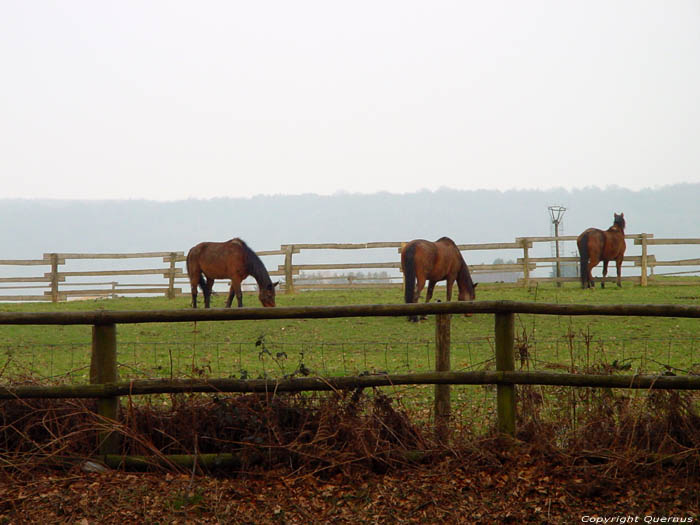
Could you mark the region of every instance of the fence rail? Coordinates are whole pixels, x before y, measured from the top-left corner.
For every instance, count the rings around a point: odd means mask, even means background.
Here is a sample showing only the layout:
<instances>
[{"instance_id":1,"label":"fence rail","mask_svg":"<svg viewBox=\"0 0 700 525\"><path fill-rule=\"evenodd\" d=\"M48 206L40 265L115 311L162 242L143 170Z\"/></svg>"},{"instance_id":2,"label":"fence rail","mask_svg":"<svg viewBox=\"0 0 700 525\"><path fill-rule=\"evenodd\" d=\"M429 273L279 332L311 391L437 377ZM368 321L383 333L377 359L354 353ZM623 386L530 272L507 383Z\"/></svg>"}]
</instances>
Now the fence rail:
<instances>
[{"instance_id":1,"label":"fence rail","mask_svg":"<svg viewBox=\"0 0 700 525\"><path fill-rule=\"evenodd\" d=\"M41 259L1 259L0 266L45 266L49 269L41 275L0 277L0 291L44 288L43 293L0 295L0 301L60 301L78 297L112 297L125 294L157 294L172 298L189 292L189 285L184 268L185 254L181 251L166 252L120 253L45 253ZM394 271L401 269L398 258L394 261L374 261L294 264L294 256L306 252L317 253L326 250L361 250L396 249L397 254L404 242L369 242L365 243L316 243L284 244L277 250L258 251L258 256L283 258L282 264L268 264L270 275L284 277L283 286L286 293L294 293L295 288L300 289L377 286L401 286L401 276ZM533 257L531 251L535 244L574 241L576 236L543 237L545 236L517 237L515 242L468 244L457 244L461 251L518 250L513 264L474 264L466 257L476 281L482 275L518 275L517 283L526 286L536 282L557 282L576 281L576 276L538 276L534 273L544 269L550 270L556 265L577 267L578 257ZM641 246L641 255L627 255L624 260L625 267L635 267L639 275L625 275L622 279L645 286L654 279L655 269L663 267L682 268L676 274L700 273L700 257L670 260L661 260L654 254L649 253L649 248L656 246L699 245L699 238L654 238L653 234L626 234L626 239L633 240L635 246ZM70 270L62 268L71 261L91 261L106 260L123 261L129 259L159 259L167 265L155 268ZM343 276L309 277L311 271L340 272L359 270L378 269L391 270L395 273L382 278L357 276L351 273ZM125 277L161 276L161 281L144 287L144 283L126 282ZM88 280L95 277L115 277L109 283L98 283ZM698 269L682 271L685 267Z\"/></svg>"}]
</instances>

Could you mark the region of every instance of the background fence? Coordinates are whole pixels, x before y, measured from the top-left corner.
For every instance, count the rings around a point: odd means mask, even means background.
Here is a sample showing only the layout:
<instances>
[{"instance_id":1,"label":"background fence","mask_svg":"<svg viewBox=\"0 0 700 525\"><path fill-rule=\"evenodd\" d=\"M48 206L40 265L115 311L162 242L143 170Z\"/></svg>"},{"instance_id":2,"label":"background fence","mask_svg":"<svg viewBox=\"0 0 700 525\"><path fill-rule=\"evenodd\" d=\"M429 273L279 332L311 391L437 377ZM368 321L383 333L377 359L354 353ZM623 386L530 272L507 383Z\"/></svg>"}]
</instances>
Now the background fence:
<instances>
[{"instance_id":1,"label":"background fence","mask_svg":"<svg viewBox=\"0 0 700 525\"><path fill-rule=\"evenodd\" d=\"M163 295L172 298L190 292L184 266L185 254L181 251L168 252L120 253L47 253L40 259L0 260L0 301L62 301L77 298L112 297L127 295ZM270 275L281 277L283 290L288 294L300 289L319 289L357 287L402 287L399 257L402 242L283 244L280 249L257 252L268 268ZM522 237L507 243L459 244L471 269L475 281L510 281L525 286L539 282L572 282L578 280L578 256L533 257L533 246L576 241L575 235L554 237ZM700 245L700 238L675 239L671 238L657 239L651 233L625 235L633 244L628 253L639 250L641 254L625 256L623 267L623 279L645 286L654 280L658 268L668 267L674 270L665 274L700 274L700 258L660 260L652 251L656 246ZM473 252L513 253L512 262L499 264L475 264ZM365 259L358 262L320 262L327 253L344 254L350 251L358 253ZM152 259L160 259L164 266L129 268L129 263L153 265ZM11 270L19 267L30 267L29 275L17 275L19 271ZM41 275L32 274L35 267L45 267ZM387 254L388 261L376 260L378 254ZM299 263L295 256L317 262ZM674 284L684 284L681 278ZM600 273L601 264L594 272ZM224 280L219 287L228 284Z\"/></svg>"}]
</instances>

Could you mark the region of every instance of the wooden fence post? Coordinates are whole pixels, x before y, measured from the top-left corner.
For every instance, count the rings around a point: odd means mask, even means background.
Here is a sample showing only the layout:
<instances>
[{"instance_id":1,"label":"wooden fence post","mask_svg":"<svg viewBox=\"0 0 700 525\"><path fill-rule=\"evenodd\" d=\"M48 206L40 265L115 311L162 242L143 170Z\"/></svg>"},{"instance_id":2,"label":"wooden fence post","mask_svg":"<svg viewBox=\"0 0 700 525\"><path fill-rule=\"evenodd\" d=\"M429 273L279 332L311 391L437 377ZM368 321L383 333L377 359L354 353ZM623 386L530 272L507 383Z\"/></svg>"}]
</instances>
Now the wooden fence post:
<instances>
[{"instance_id":1,"label":"wooden fence post","mask_svg":"<svg viewBox=\"0 0 700 525\"><path fill-rule=\"evenodd\" d=\"M496 367L498 371L514 371L514 313L496 313L495 318L496 356ZM497 406L498 428L499 432L511 435L515 434L516 407L515 402L515 384L497 384Z\"/></svg>"},{"instance_id":2,"label":"wooden fence post","mask_svg":"<svg viewBox=\"0 0 700 525\"><path fill-rule=\"evenodd\" d=\"M53 253L50 254L51 268L51 299L53 303L59 302L58 277L58 254Z\"/></svg>"},{"instance_id":3,"label":"wooden fence post","mask_svg":"<svg viewBox=\"0 0 700 525\"><path fill-rule=\"evenodd\" d=\"M435 424L436 437L441 442L446 444L449 440L449 422L451 410L450 401L450 392L451 388L449 384L440 384L435 386L434 402ZM446 371L450 371L450 360L451 314L438 314L436 317L436 348L435 359L437 372Z\"/></svg>"},{"instance_id":4,"label":"wooden fence post","mask_svg":"<svg viewBox=\"0 0 700 525\"><path fill-rule=\"evenodd\" d=\"M523 255L523 276L524 286L527 287L529 286L529 246L527 237L522 239Z\"/></svg>"},{"instance_id":5,"label":"wooden fence post","mask_svg":"<svg viewBox=\"0 0 700 525\"><path fill-rule=\"evenodd\" d=\"M647 234L642 232L641 237L641 244L642 248L641 261L641 277L640 284L642 287L646 287L648 283L647 272L648 268L647 251Z\"/></svg>"},{"instance_id":6,"label":"wooden fence post","mask_svg":"<svg viewBox=\"0 0 700 525\"><path fill-rule=\"evenodd\" d=\"M287 245L285 248L285 261L284 265L285 271L285 294L294 294L293 271L292 262L294 247L293 245Z\"/></svg>"},{"instance_id":7,"label":"wooden fence post","mask_svg":"<svg viewBox=\"0 0 700 525\"><path fill-rule=\"evenodd\" d=\"M175 267L177 255L175 252L171 252L169 258L170 256L170 265L168 277L168 286L167 297L172 300L175 296L174 287L175 279L176 267Z\"/></svg>"},{"instance_id":8,"label":"wooden fence post","mask_svg":"<svg viewBox=\"0 0 700 525\"><path fill-rule=\"evenodd\" d=\"M92 350L90 374L90 384L97 384L116 383L118 379L117 363L116 324L105 324L103 325L94 325L92 332ZM107 430L99 432L99 451L101 455L119 453L119 435ZM100 416L112 420L116 420L118 415L119 397L109 397L107 398L99 398L97 402L97 411Z\"/></svg>"}]
</instances>

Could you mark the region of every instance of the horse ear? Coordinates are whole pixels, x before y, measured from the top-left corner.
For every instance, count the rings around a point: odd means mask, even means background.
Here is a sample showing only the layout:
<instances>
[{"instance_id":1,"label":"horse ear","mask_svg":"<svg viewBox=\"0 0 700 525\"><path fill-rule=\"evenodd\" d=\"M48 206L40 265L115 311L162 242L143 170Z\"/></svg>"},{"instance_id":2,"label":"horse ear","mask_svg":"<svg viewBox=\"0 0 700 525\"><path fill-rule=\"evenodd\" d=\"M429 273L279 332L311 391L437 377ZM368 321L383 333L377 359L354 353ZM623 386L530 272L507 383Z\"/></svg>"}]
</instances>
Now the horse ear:
<instances>
[{"instance_id":1,"label":"horse ear","mask_svg":"<svg viewBox=\"0 0 700 525\"><path fill-rule=\"evenodd\" d=\"M478 285L479 283L474 283L473 286L474 290Z\"/></svg>"},{"instance_id":2,"label":"horse ear","mask_svg":"<svg viewBox=\"0 0 700 525\"><path fill-rule=\"evenodd\" d=\"M278 286L280 283L280 281L275 281L277 282L273 283L273 288Z\"/></svg>"}]
</instances>

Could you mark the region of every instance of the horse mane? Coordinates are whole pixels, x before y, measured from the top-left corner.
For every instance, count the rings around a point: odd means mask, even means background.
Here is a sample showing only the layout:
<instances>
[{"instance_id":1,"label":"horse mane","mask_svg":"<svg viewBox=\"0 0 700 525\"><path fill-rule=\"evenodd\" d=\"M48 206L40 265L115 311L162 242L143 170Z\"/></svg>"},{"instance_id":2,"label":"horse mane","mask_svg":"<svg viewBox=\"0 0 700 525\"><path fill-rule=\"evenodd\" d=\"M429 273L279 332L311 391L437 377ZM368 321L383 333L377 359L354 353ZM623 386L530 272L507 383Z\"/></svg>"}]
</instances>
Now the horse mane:
<instances>
[{"instance_id":1,"label":"horse mane","mask_svg":"<svg viewBox=\"0 0 700 525\"><path fill-rule=\"evenodd\" d=\"M473 291L475 286L466 262L462 256L462 265L459 271L458 276L458 282L462 282L466 283L468 287Z\"/></svg>"},{"instance_id":2,"label":"horse mane","mask_svg":"<svg viewBox=\"0 0 700 525\"><path fill-rule=\"evenodd\" d=\"M238 244L243 248L245 256L245 268L248 274L254 277L258 283L259 286L266 286L272 283L268 272L262 261L256 253L240 238L234 238L229 241Z\"/></svg>"},{"instance_id":3,"label":"horse mane","mask_svg":"<svg viewBox=\"0 0 700 525\"><path fill-rule=\"evenodd\" d=\"M466 284L467 288L473 292L475 286L466 262L459 249L456 243L449 237L444 236L439 239L435 242L442 242L450 245L454 247L457 251L461 260L461 266L459 270L457 279L458 283Z\"/></svg>"}]
</instances>

